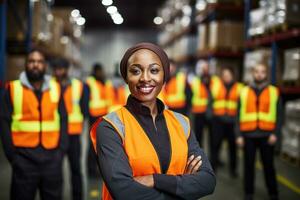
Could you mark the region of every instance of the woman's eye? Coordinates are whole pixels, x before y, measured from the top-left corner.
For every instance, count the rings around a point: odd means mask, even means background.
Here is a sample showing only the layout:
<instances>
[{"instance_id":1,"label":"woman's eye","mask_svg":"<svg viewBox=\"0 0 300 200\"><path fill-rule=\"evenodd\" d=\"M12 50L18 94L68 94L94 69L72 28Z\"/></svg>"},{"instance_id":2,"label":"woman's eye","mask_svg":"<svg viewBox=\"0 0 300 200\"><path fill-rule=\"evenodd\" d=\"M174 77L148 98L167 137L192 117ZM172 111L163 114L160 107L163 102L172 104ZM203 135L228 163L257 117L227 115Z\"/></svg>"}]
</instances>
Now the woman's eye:
<instances>
[{"instance_id":1,"label":"woman's eye","mask_svg":"<svg viewBox=\"0 0 300 200\"><path fill-rule=\"evenodd\" d=\"M152 70L151 68L151 73L156 74L160 71L158 70L160 69L154 68Z\"/></svg>"},{"instance_id":2,"label":"woman's eye","mask_svg":"<svg viewBox=\"0 0 300 200\"><path fill-rule=\"evenodd\" d=\"M141 73L139 72L142 70L138 69L130 69L130 71L133 75L137 75Z\"/></svg>"}]
</instances>

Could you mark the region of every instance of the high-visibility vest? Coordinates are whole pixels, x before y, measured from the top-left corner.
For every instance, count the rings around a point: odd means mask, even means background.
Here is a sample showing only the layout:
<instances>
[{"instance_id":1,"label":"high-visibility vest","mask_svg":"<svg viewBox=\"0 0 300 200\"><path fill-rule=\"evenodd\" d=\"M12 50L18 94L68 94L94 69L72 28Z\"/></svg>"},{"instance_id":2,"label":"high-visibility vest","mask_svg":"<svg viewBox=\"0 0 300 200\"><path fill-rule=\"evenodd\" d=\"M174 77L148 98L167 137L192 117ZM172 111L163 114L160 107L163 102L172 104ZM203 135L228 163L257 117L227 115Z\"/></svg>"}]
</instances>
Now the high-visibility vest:
<instances>
[{"instance_id":1,"label":"high-visibility vest","mask_svg":"<svg viewBox=\"0 0 300 200\"><path fill-rule=\"evenodd\" d=\"M64 93L64 99L68 116L68 133L71 135L76 135L81 134L81 133L83 129L83 124L84 118L81 109L80 104L80 100L82 96L83 90L83 86L82 82L74 78L72 80L71 78L71 83L66 89Z\"/></svg>"},{"instance_id":2,"label":"high-visibility vest","mask_svg":"<svg viewBox=\"0 0 300 200\"><path fill-rule=\"evenodd\" d=\"M113 93L113 89L112 82L110 81L106 81L104 85L99 81L98 81L93 77L91 76L87 78L86 82L90 89L89 111L89 114L94 117L98 117L107 114L109 106L112 104Z\"/></svg>"},{"instance_id":3,"label":"high-visibility vest","mask_svg":"<svg viewBox=\"0 0 300 200\"><path fill-rule=\"evenodd\" d=\"M34 92L29 87L23 86L20 80L16 80L11 82L10 83L10 92L13 108L11 128L12 140L14 146L19 147L32 148L36 147L40 144L47 149L53 149L57 147L59 143L60 133L60 117L58 111L58 105L60 94L60 88L57 82L51 80L49 83L49 89L43 92L42 97L40 103Z\"/></svg>"},{"instance_id":4,"label":"high-visibility vest","mask_svg":"<svg viewBox=\"0 0 300 200\"><path fill-rule=\"evenodd\" d=\"M155 174L161 174L161 165L156 151L143 129L133 115L124 107L103 117L108 122L113 126L119 135L123 142L123 147L126 153L133 173L133 177ZM190 127L188 118L178 113L168 110L164 110L164 115L168 129L171 147L171 157L169 167L166 174L173 175L183 175L186 166L188 153L188 146L187 142L190 132ZM90 133L91 139L96 151L96 131L99 121L93 125ZM109 200L113 199L104 183L102 190L102 200Z\"/></svg>"},{"instance_id":5,"label":"high-visibility vest","mask_svg":"<svg viewBox=\"0 0 300 200\"><path fill-rule=\"evenodd\" d=\"M274 131L276 123L277 115L277 105L279 97L279 90L275 87L270 85L264 89L258 97L255 92L251 87L247 86L242 89L240 99L240 109L239 113L240 129L242 131L253 131L257 129L268 131Z\"/></svg>"},{"instance_id":6,"label":"high-visibility vest","mask_svg":"<svg viewBox=\"0 0 300 200\"><path fill-rule=\"evenodd\" d=\"M120 108L126 104L127 99L130 94L130 92L128 86L129 85L122 85L116 88L115 88L113 96L113 100L112 104L109 108L109 112L112 112Z\"/></svg>"},{"instance_id":7,"label":"high-visibility vest","mask_svg":"<svg viewBox=\"0 0 300 200\"><path fill-rule=\"evenodd\" d=\"M166 83L164 87L164 102L168 107L177 109L179 108L183 108L186 104L185 88L186 84L186 75L182 72L178 72L175 77L171 78L171 80Z\"/></svg>"},{"instance_id":8,"label":"high-visibility vest","mask_svg":"<svg viewBox=\"0 0 300 200\"><path fill-rule=\"evenodd\" d=\"M215 82L212 87L213 105L213 111L214 115L218 116L222 116L226 115L235 117L237 113L237 104L241 90L242 90L243 86L241 83L235 83L228 92L223 82L221 80Z\"/></svg>"},{"instance_id":9,"label":"high-visibility vest","mask_svg":"<svg viewBox=\"0 0 300 200\"><path fill-rule=\"evenodd\" d=\"M193 94L192 99L192 113L202 113L206 112L207 107L208 103L208 93L206 88L204 84L202 83L200 78L198 77L194 77L191 83L191 89Z\"/></svg>"}]
</instances>

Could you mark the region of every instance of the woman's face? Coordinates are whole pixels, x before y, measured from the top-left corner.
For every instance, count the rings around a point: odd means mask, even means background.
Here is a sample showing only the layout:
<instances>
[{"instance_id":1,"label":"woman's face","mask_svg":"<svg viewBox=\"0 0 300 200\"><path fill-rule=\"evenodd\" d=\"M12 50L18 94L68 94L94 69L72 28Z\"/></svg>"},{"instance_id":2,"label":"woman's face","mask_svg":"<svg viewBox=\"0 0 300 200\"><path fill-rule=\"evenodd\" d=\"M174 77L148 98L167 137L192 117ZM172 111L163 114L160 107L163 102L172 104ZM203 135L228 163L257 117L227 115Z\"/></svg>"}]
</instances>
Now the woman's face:
<instances>
[{"instance_id":1,"label":"woman's face","mask_svg":"<svg viewBox=\"0 0 300 200\"><path fill-rule=\"evenodd\" d=\"M149 50L145 49L140 49L132 54L128 60L127 71L127 80L126 80L132 95L143 103L149 103L157 100L156 98L160 92L164 83L164 73L162 64L160 58L153 52Z\"/></svg>"}]
</instances>

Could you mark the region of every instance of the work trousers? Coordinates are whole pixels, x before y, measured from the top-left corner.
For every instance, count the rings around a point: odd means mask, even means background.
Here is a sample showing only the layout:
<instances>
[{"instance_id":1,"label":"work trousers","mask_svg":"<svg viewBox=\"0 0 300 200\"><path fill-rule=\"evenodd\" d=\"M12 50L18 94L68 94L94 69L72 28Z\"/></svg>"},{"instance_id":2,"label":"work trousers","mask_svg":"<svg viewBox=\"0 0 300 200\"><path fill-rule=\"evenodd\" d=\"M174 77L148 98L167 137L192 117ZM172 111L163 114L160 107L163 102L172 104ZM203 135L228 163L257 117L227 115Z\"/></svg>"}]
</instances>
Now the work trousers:
<instances>
[{"instance_id":1,"label":"work trousers","mask_svg":"<svg viewBox=\"0 0 300 200\"><path fill-rule=\"evenodd\" d=\"M227 140L228 144L228 149L229 167L230 173L234 173L236 172L237 164L237 153L235 139L234 127L234 123L230 122L226 122L220 118L218 117L214 117L212 121L212 147L211 164L215 171L217 171L220 151L222 144L223 140Z\"/></svg>"},{"instance_id":2,"label":"work trousers","mask_svg":"<svg viewBox=\"0 0 300 200\"><path fill-rule=\"evenodd\" d=\"M202 114L194 114L194 122L193 124L195 132L196 138L200 146L203 147L203 133L205 126L207 126L209 130L210 126L209 128L209 123L205 116L205 113L200 113Z\"/></svg>"},{"instance_id":3,"label":"work trousers","mask_svg":"<svg viewBox=\"0 0 300 200\"><path fill-rule=\"evenodd\" d=\"M46 160L41 159L41 161L34 160L19 153L16 153L12 162L12 180L10 193L10 200L34 200L38 189L41 199L42 200L62 200L62 188L63 184L62 171L62 161L63 155L60 150L49 150L48 152L51 156L47 155L45 157L49 158Z\"/></svg>"},{"instance_id":4,"label":"work trousers","mask_svg":"<svg viewBox=\"0 0 300 200\"><path fill-rule=\"evenodd\" d=\"M72 193L72 199L75 200L79 200L83 199L83 186L82 182L81 163L80 165L81 157L81 150L80 139L80 135L69 135L69 147L67 153L67 155L69 163L71 169L71 173Z\"/></svg>"},{"instance_id":5,"label":"work trousers","mask_svg":"<svg viewBox=\"0 0 300 200\"><path fill-rule=\"evenodd\" d=\"M255 168L255 162L256 150L259 150L263 166L263 169L265 177L265 183L267 187L269 195L272 199L277 199L278 195L277 183L276 178L276 174L274 166L274 146L269 144L268 143L268 137L258 138L253 138L245 137L244 152L244 188L246 196L252 196L254 193Z\"/></svg>"}]
</instances>

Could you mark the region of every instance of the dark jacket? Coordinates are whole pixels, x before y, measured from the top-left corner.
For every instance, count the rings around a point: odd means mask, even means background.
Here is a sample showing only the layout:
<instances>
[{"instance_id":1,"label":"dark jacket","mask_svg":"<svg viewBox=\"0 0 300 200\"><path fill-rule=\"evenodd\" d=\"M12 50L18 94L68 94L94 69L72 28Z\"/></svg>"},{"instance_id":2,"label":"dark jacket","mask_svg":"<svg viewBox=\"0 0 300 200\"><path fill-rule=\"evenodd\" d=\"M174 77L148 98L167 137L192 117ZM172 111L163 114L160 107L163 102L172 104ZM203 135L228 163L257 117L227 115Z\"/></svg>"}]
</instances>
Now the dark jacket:
<instances>
[{"instance_id":1,"label":"dark jacket","mask_svg":"<svg viewBox=\"0 0 300 200\"><path fill-rule=\"evenodd\" d=\"M97 126L97 145L98 159L102 176L111 193L114 194L114 199L188 199L197 199L212 193L216 184L216 179L211 166L203 150L200 147L192 131L188 140L188 156L193 154L196 156L201 155L203 163L199 171L193 175L180 175L176 176L164 174L169 166L171 149L168 131L163 113L164 107L163 103L157 99L158 110L158 114L155 120L155 126L149 109L141 104L141 103L131 96L128 99L126 107L129 111L137 120L146 133L158 155L163 174L154 174L154 188L146 187L134 181L131 168L129 164L128 158L123 148L122 141L116 131L111 124L104 120Z\"/></svg>"}]
</instances>

